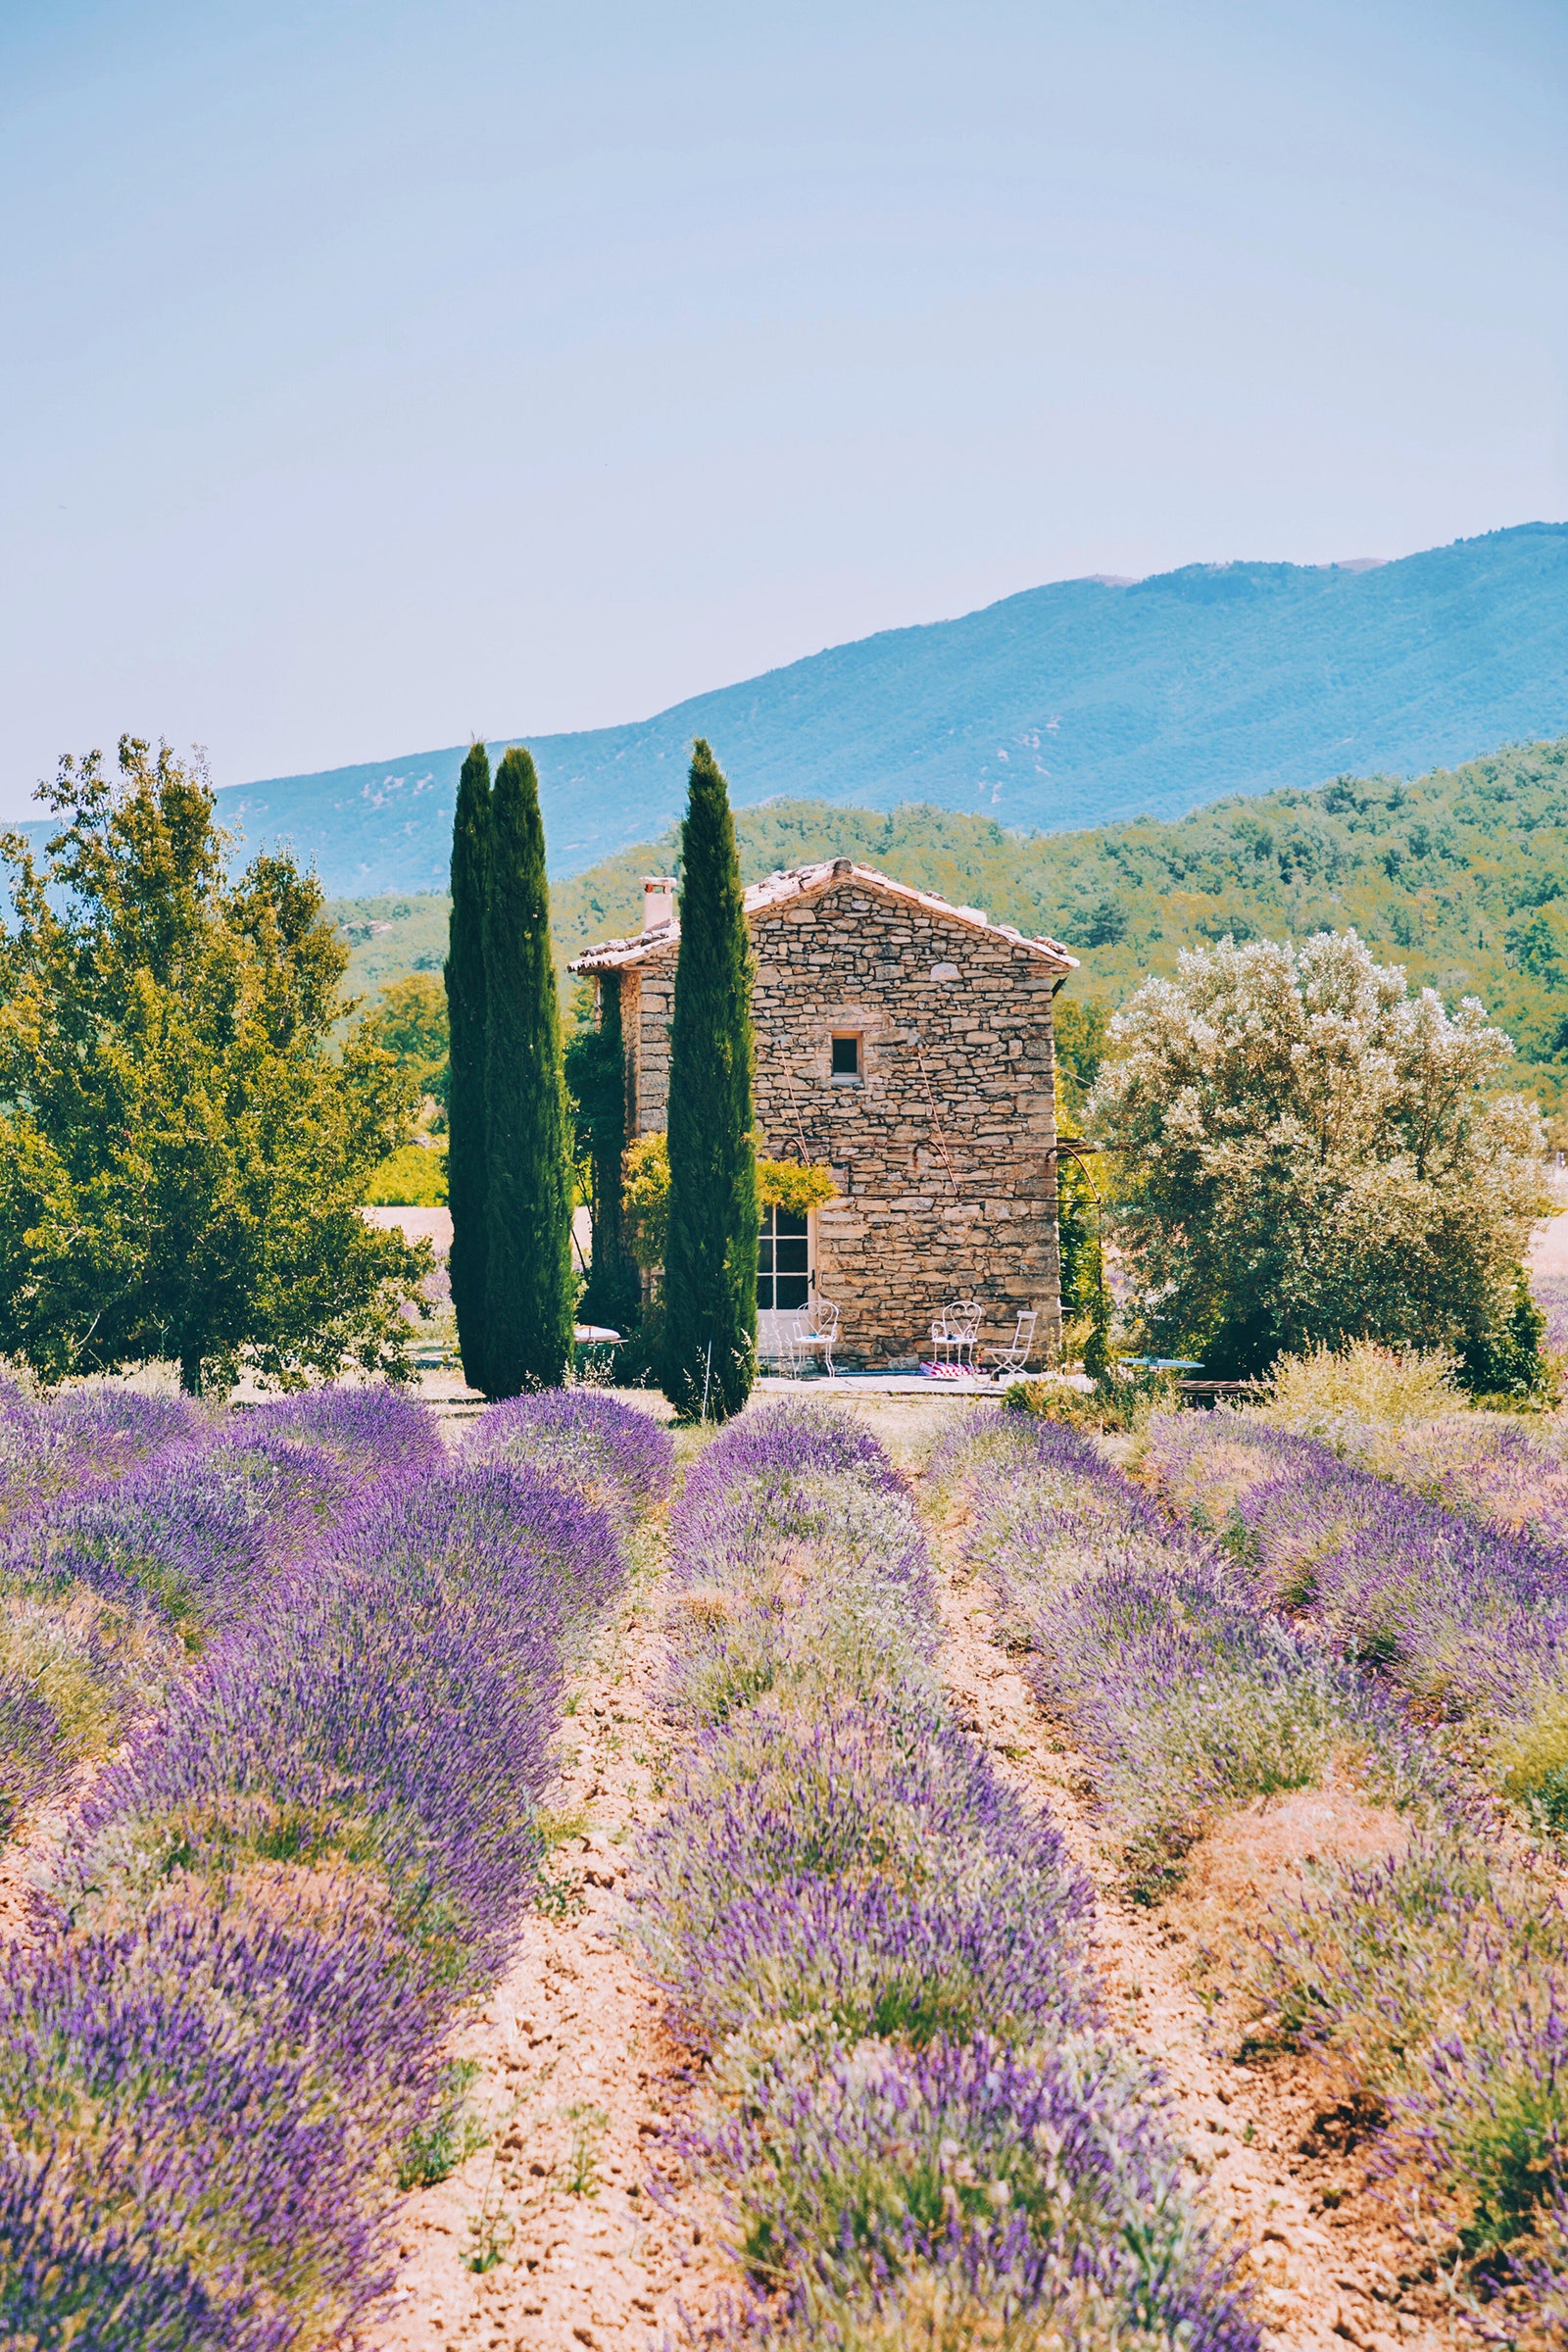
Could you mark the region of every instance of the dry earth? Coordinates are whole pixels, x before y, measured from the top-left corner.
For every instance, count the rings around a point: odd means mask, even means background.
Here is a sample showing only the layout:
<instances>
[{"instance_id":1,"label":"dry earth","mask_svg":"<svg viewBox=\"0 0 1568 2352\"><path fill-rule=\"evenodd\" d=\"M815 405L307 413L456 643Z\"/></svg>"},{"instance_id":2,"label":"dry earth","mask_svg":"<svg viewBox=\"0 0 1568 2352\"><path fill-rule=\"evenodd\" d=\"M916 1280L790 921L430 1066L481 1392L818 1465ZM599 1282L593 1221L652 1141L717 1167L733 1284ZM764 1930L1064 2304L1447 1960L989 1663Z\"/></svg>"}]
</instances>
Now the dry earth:
<instances>
[{"instance_id":1,"label":"dry earth","mask_svg":"<svg viewBox=\"0 0 1568 2352\"><path fill-rule=\"evenodd\" d=\"M1448 2319L1419 2229L1397 2206L1397 2188L1368 2177L1367 2121L1316 2062L1295 2058L1237 2062L1237 2030L1212 2025L1199 1986L1303 1875L1337 1857L1389 1851L1402 1839L1401 1824L1345 1790L1311 1790L1256 1805L1221 1824L1194 1854L1181 1893L1154 1910L1133 1905L1118 1892L1117 1859L1097 1823L1084 1765L1046 1720L997 1635L987 1592L961 1562L961 1518L948 1518L939 1529L945 1668L962 1722L994 1750L1001 1773L1050 1810L1097 1890L1096 1953L1111 2021L1163 2071L1173 2119L1212 2211L1244 2244L1269 2344L1280 2352L1344 2352L1345 2344L1420 2352L1475 2340Z\"/></svg>"},{"instance_id":2,"label":"dry earth","mask_svg":"<svg viewBox=\"0 0 1568 2352\"><path fill-rule=\"evenodd\" d=\"M626 1850L638 1828L658 1813L657 1785L669 1742L653 1698L662 1660L663 1529L657 1529L628 1595L572 1685L552 1812L555 1830L549 1907L530 1916L512 1967L454 2045L477 2070L469 2102L484 2142L442 2183L413 2193L404 2212L397 2292L384 2320L359 2340L380 2352L427 2352L431 2346L548 2348L637 2346L713 2311L733 2278L715 2243L715 2214L698 2197L665 2211L649 2199L650 2154L689 2089L685 2058L662 2026L662 1998L637 1969L621 1937Z\"/></svg>"}]
</instances>

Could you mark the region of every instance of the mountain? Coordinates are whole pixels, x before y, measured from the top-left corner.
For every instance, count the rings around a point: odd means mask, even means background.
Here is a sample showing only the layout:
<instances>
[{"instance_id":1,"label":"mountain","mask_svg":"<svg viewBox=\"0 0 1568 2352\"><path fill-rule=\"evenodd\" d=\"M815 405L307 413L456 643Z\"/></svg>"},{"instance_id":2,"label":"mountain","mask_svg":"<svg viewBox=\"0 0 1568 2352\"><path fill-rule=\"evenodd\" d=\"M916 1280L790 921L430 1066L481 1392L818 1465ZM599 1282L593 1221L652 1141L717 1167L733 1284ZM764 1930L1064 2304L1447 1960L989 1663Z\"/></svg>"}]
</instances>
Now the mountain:
<instances>
[{"instance_id":1,"label":"mountain","mask_svg":"<svg viewBox=\"0 0 1568 2352\"><path fill-rule=\"evenodd\" d=\"M909 801L993 814L1007 827L1053 832L1145 815L1170 818L1230 794L1312 788L1345 771L1412 774L1568 727L1568 524L1530 523L1377 566L1245 563L1192 566L1135 582L1084 579L1030 590L959 619L885 632L697 698L639 724L527 739L538 763L553 873L568 876L673 822L683 803L690 740L710 738L741 808L783 796L882 810ZM318 867L334 896L435 889L446 884L452 802L465 746L223 790L220 810L250 845L285 837Z\"/></svg>"},{"instance_id":2,"label":"mountain","mask_svg":"<svg viewBox=\"0 0 1568 2352\"><path fill-rule=\"evenodd\" d=\"M1473 992L1517 1042L1517 1081L1555 1112L1568 1093L1568 740L1524 747L1414 780L1341 778L1323 789L1229 800L1169 822L1152 818L1021 841L989 818L913 805L888 813L791 801L739 812L737 830L745 880L814 858L845 854L1027 930L1057 935L1083 959L1069 998L1114 1007L1150 973L1173 972L1180 950L1223 937L1301 937L1317 929L1355 927L1380 955L1453 1001ZM640 923L642 871L668 869L676 838L669 832L552 886L552 923L560 959ZM411 968L438 969L444 950L444 900L415 895L335 908L352 943L354 984L371 989Z\"/></svg>"}]
</instances>

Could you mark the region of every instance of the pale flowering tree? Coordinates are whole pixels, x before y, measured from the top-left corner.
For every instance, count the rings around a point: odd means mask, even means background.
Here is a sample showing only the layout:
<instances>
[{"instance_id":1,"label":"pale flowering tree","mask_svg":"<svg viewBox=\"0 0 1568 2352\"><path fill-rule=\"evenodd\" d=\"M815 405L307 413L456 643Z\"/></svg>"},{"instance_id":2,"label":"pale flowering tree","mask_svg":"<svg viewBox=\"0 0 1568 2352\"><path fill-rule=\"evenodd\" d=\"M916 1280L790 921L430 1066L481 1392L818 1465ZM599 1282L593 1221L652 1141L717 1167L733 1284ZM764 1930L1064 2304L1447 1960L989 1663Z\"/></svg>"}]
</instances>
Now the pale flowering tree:
<instances>
[{"instance_id":1,"label":"pale flowering tree","mask_svg":"<svg viewBox=\"0 0 1568 2352\"><path fill-rule=\"evenodd\" d=\"M1451 1016L1432 989L1411 995L1402 969L1379 965L1354 931L1316 935L1299 946L1262 941L1183 953L1175 980L1150 980L1111 1021L1109 1056L1091 1095L1090 1123L1114 1155L1114 1223L1149 1337L1161 1349L1198 1355L1219 1377L1260 1372L1281 1352L1355 1337L1481 1355L1513 1315L1530 1223L1543 1212L1544 1129L1535 1105L1497 1091L1514 1049L1472 997Z\"/></svg>"}]
</instances>

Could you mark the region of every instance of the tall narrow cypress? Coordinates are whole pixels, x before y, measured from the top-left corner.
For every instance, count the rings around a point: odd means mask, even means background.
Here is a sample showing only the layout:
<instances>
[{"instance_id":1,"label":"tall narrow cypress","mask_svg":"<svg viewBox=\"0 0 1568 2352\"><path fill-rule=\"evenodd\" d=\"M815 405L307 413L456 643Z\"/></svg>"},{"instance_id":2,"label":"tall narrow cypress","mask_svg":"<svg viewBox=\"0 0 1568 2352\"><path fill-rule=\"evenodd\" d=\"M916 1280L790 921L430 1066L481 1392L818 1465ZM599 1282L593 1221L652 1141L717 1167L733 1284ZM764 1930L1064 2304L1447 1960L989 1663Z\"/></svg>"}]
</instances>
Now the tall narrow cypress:
<instances>
[{"instance_id":1,"label":"tall narrow cypress","mask_svg":"<svg viewBox=\"0 0 1568 2352\"><path fill-rule=\"evenodd\" d=\"M487 1394L501 1397L563 1382L572 1363L574 1283L570 1260L571 1186L562 1042L550 934L544 836L533 761L526 750L514 746L500 762L492 795L490 852L485 902L487 1183L488 1248L484 1345Z\"/></svg>"},{"instance_id":2,"label":"tall narrow cypress","mask_svg":"<svg viewBox=\"0 0 1568 2352\"><path fill-rule=\"evenodd\" d=\"M567 1089L577 1104L578 1150L588 1147L592 1183L592 1266L578 1309L583 1320L628 1333L639 1320L641 1305L638 1270L625 1245L621 1169L626 1143L626 1079L619 972L610 970L599 975L598 1026L579 1031L564 1048Z\"/></svg>"},{"instance_id":3,"label":"tall narrow cypress","mask_svg":"<svg viewBox=\"0 0 1568 2352\"><path fill-rule=\"evenodd\" d=\"M726 782L706 740L694 746L682 841L682 879L667 1113L670 1195L664 1272L663 1391L683 1415L725 1418L747 1402L756 1370L759 1210L754 1130L755 1041L751 1013L753 966Z\"/></svg>"},{"instance_id":4,"label":"tall narrow cypress","mask_svg":"<svg viewBox=\"0 0 1568 2352\"><path fill-rule=\"evenodd\" d=\"M484 1338L487 1244L487 1149L485 1103L486 1007L483 926L491 817L490 768L485 745L475 742L463 764L455 809L451 876L450 945L445 974L450 1029L448 1189L453 1227L449 1273L465 1378L473 1388L486 1389Z\"/></svg>"}]
</instances>

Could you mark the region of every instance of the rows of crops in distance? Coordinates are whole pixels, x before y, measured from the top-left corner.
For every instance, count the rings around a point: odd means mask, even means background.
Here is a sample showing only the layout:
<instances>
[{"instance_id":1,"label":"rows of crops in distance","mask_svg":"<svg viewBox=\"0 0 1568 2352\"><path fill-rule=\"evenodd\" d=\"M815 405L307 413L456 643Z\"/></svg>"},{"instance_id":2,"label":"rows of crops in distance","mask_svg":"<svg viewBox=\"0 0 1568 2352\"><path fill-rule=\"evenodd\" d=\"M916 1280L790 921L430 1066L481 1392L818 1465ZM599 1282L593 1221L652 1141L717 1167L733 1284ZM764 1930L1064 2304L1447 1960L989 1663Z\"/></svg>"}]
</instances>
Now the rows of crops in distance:
<instances>
[{"instance_id":1,"label":"rows of crops in distance","mask_svg":"<svg viewBox=\"0 0 1568 2352\"><path fill-rule=\"evenodd\" d=\"M1554 1419L1519 1416L1465 1407L1450 1392L1437 1410L1412 1417L1384 1417L1363 1408L1295 1414L1221 1407L1216 1425L1244 1443L1269 1444L1268 1433L1313 1439L1345 1463L1427 1500L1510 1534L1528 1534L1568 1559L1568 1429Z\"/></svg>"},{"instance_id":2,"label":"rows of crops in distance","mask_svg":"<svg viewBox=\"0 0 1568 2352\"><path fill-rule=\"evenodd\" d=\"M1227 1416L1187 1414L1154 1422L1145 1465L1170 1501L1197 1504L1207 1525L1178 1524L1082 1437L1054 1425L998 1416L952 1439L936 1471L968 1498L970 1553L989 1579L1044 1706L1071 1732L1124 1845L1132 1888L1152 1900L1179 1885L1186 1856L1231 1811L1298 1788L1347 1787L1398 1827L1375 1861L1321 1869L1314 1886L1273 1915L1244 1984L1245 2043L1316 2046L1380 2124L1381 2157L1392 2175L1426 2182L1459 2296L1528 2331L1568 2318L1567 2077L1560 2056L1568 1994L1568 1926L1555 1874L1507 1836L1386 1673L1371 1672L1351 1627L1440 1627L1450 1662L1465 1658L1473 1607L1477 1654L1504 1656L1508 1638L1551 1622L1539 1549L1420 1502L1345 1466L1329 1449L1272 1432L1240 1444ZM1220 1525L1272 1531L1282 1550L1214 1539ZM1312 1608L1298 1572L1311 1560L1316 1593L1347 1596ZM1516 1614L1523 1590L1541 1593L1541 1619Z\"/></svg>"},{"instance_id":3,"label":"rows of crops in distance","mask_svg":"<svg viewBox=\"0 0 1568 2352\"><path fill-rule=\"evenodd\" d=\"M1162 2132L1142 2062L1104 2031L1088 1944L1093 1900L1054 1827L1000 1784L983 1749L956 1725L938 1679L934 1572L910 1497L874 1439L844 1416L804 1401L750 1412L716 1439L692 1473L674 1513L673 1630L665 1701L687 1740L667 1809L641 1845L634 1933L680 2034L707 2058L708 2099L668 2150L670 2194L692 2174L725 2193L743 2286L729 2340L866 2347L921 2342L1180 2342L1207 2352L1249 2352L1260 2341L1226 2255L1183 2197L1180 2159Z\"/></svg>"},{"instance_id":4,"label":"rows of crops in distance","mask_svg":"<svg viewBox=\"0 0 1568 2352\"><path fill-rule=\"evenodd\" d=\"M1447 1724L1449 1748L1550 1837L1568 1830L1568 1554L1564 1465L1523 1433L1497 1432L1479 1415L1387 1436L1374 1457L1422 1485L1434 1457L1444 1462L1444 1488L1471 1507L1453 1511L1357 1466L1322 1442L1277 1429L1256 1415L1223 1412L1155 1417L1150 1432L1142 1472L1170 1509L1198 1527L1243 1571L1259 1606L1282 1613L1407 1695L1433 1725ZM1515 1531L1493 1522L1504 1514L1527 1522Z\"/></svg>"},{"instance_id":5,"label":"rows of crops in distance","mask_svg":"<svg viewBox=\"0 0 1568 2352\"><path fill-rule=\"evenodd\" d=\"M449 1461L426 1410L384 1391L327 1392L219 1421L105 1388L43 1406L8 1397L5 1591L13 1684L27 1683L24 1628L45 1625L132 1734L70 1819L32 1928L0 1962L0 2336L15 2343L267 2352L331 2343L386 2290L398 2198L453 2162L461 2081L444 2053L454 2014L503 1967L541 1859L534 1812L549 1776L566 1660L622 1583L619 1522L669 1474L668 1439L608 1399L541 1400L533 1467L519 1467L527 1405L481 1417L467 1457ZM82 1715L45 1691L38 1767L12 1773L30 1800L74 1740Z\"/></svg>"}]
</instances>

